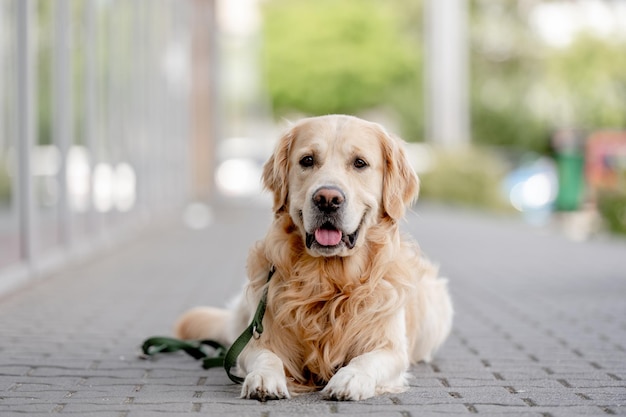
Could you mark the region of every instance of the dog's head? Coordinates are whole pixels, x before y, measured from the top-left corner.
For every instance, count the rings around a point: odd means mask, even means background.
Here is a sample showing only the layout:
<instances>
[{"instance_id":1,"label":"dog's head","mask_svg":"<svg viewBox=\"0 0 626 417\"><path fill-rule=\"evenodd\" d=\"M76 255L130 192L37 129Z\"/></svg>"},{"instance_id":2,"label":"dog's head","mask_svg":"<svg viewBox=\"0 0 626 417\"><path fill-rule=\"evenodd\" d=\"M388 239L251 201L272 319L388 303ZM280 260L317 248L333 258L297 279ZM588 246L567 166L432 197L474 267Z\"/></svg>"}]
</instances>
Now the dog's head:
<instances>
[{"instance_id":1,"label":"dog's head","mask_svg":"<svg viewBox=\"0 0 626 417\"><path fill-rule=\"evenodd\" d=\"M301 233L308 252L314 256L347 256L367 240L367 231L371 226L385 218L396 220L404 215L406 205L418 195L418 180L406 157L400 140L390 136L380 125L349 116L332 115L305 119L294 125L280 140L274 153L264 166L263 178L264 186L273 193L275 214L288 214Z\"/></svg>"}]
</instances>

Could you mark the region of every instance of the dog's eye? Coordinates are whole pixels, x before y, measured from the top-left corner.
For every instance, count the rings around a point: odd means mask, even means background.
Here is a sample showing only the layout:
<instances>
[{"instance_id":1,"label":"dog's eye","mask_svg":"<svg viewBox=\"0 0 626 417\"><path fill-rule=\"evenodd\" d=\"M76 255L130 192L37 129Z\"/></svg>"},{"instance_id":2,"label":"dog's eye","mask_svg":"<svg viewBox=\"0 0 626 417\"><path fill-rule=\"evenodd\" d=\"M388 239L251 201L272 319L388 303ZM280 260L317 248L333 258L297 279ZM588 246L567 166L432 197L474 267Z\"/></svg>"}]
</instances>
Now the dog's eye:
<instances>
[{"instance_id":1,"label":"dog's eye","mask_svg":"<svg viewBox=\"0 0 626 417\"><path fill-rule=\"evenodd\" d=\"M315 161L314 160L313 156L307 155L308 156L304 156L299 162L300 165L305 168L308 168L313 166Z\"/></svg>"},{"instance_id":2,"label":"dog's eye","mask_svg":"<svg viewBox=\"0 0 626 417\"><path fill-rule=\"evenodd\" d=\"M362 169L368 166L368 163L364 160L360 158L356 158L353 163L354 167L358 169Z\"/></svg>"}]
</instances>

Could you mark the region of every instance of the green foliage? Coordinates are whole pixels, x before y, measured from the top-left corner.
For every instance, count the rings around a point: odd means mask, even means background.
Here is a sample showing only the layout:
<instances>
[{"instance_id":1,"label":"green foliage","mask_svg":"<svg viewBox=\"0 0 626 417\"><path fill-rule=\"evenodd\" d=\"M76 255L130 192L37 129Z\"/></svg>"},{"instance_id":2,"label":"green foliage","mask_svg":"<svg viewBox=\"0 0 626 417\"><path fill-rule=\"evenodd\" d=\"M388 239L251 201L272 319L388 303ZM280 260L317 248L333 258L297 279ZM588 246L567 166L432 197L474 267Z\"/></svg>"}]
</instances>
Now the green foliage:
<instances>
[{"instance_id":1,"label":"green foliage","mask_svg":"<svg viewBox=\"0 0 626 417\"><path fill-rule=\"evenodd\" d=\"M422 198L431 199L446 202L478 207L484 207L496 210L503 210L510 209L510 205L502 198L501 180L507 169L506 165L502 159L495 154L484 149L476 148L468 148L454 151L448 151L440 150L436 152L433 169L420 175L421 183L420 194Z\"/></svg>"},{"instance_id":2,"label":"green foliage","mask_svg":"<svg viewBox=\"0 0 626 417\"><path fill-rule=\"evenodd\" d=\"M543 42L531 29L528 15L514 2L495 2L487 0L473 0L471 32L471 73L472 135L476 143L506 145L545 153L549 148L551 134L554 130L564 128L583 128L587 129L626 128L626 44L622 41L611 41L581 34L569 47L553 48Z\"/></svg>"},{"instance_id":3,"label":"green foliage","mask_svg":"<svg viewBox=\"0 0 626 417\"><path fill-rule=\"evenodd\" d=\"M532 35L523 16L518 11L516 4L512 2L492 2L484 0L473 0L470 31L471 35L470 63L471 67L470 95L472 124L472 136L476 143L491 145L508 146L543 152L548 149L551 125L544 120L538 117L530 96L543 71L540 41Z\"/></svg>"},{"instance_id":4,"label":"green foliage","mask_svg":"<svg viewBox=\"0 0 626 417\"><path fill-rule=\"evenodd\" d=\"M277 117L293 111L311 114L340 113L357 113L382 106L393 111L401 123L401 133L408 141L423 138L423 52L421 2L360 0L322 0L314 2L303 0L270 0L264 4L264 68ZM494 2L487 0L472 0L471 5L470 46L470 97L473 140L479 144L507 146L545 153L550 149L550 136L556 128L626 128L626 44L583 35L567 48L557 49L546 45L530 27L528 9L519 8L515 2Z\"/></svg>"},{"instance_id":5,"label":"green foliage","mask_svg":"<svg viewBox=\"0 0 626 417\"><path fill-rule=\"evenodd\" d=\"M581 36L567 49L555 51L548 56L546 61L546 83L555 103L555 107L562 110L551 115L560 124L581 126L591 129L622 128L626 127L626 43L603 40L587 36Z\"/></svg>"},{"instance_id":6,"label":"green foliage","mask_svg":"<svg viewBox=\"0 0 626 417\"><path fill-rule=\"evenodd\" d=\"M531 150L543 153L548 151L551 131L548 124L532 116L529 112L522 109L515 114L513 106L502 108L495 108L477 103L471 107L472 128L472 135L478 143L506 147L515 147L521 149Z\"/></svg>"},{"instance_id":7,"label":"green foliage","mask_svg":"<svg viewBox=\"0 0 626 417\"><path fill-rule=\"evenodd\" d=\"M294 111L312 114L343 113L355 113L379 106L388 106L404 109L405 117L420 125L421 81L420 49L402 29L403 24L394 6L399 2L383 2L371 0L320 0L315 2L303 0L274 0L265 4L264 11L265 22L264 29L264 67L274 108L278 116Z\"/></svg>"},{"instance_id":8,"label":"green foliage","mask_svg":"<svg viewBox=\"0 0 626 417\"><path fill-rule=\"evenodd\" d=\"M607 226L611 232L617 233L626 234L626 191L620 190L602 190L598 195L598 209Z\"/></svg>"}]
</instances>

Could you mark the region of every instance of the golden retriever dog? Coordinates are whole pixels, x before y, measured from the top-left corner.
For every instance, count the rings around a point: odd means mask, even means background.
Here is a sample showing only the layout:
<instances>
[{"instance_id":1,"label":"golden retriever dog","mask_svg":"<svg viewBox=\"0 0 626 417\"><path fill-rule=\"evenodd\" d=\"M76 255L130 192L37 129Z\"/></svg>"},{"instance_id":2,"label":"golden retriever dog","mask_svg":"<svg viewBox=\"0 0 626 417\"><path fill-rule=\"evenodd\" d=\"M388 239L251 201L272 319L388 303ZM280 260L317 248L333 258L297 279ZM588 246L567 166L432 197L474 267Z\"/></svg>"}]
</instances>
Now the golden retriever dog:
<instances>
[{"instance_id":1,"label":"golden retriever dog","mask_svg":"<svg viewBox=\"0 0 626 417\"><path fill-rule=\"evenodd\" d=\"M280 140L273 154L264 166L263 183L273 194L274 219L265 238L252 247L247 262L248 281L245 290L231 310L200 307L185 313L176 324L176 336L186 339L213 339L230 345L250 322L264 290L268 286L267 308L263 321L264 332L259 339L252 339L239 357L237 371L244 379L241 397L262 400L287 398L296 393L322 389L325 398L336 400L361 400L386 392L401 392L407 388L407 371L412 363L429 360L450 332L453 312L445 280L438 278L437 269L422 256L417 245L399 230L399 222L418 191L418 179L408 162L401 141L387 133L380 125L349 116L331 115L304 119L292 126ZM276 272L268 283L267 276L272 267Z\"/></svg>"}]
</instances>

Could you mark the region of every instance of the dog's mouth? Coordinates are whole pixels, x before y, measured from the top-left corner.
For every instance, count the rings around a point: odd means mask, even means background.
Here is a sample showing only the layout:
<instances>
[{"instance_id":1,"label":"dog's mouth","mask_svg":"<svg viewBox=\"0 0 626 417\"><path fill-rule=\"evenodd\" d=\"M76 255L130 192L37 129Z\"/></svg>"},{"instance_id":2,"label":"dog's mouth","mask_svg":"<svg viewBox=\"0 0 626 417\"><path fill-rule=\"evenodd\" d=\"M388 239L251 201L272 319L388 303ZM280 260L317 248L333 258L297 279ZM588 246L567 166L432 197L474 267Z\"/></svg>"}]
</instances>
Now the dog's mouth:
<instances>
[{"instance_id":1,"label":"dog's mouth","mask_svg":"<svg viewBox=\"0 0 626 417\"><path fill-rule=\"evenodd\" d=\"M306 233L306 246L309 250L314 244L325 249L331 249L339 246L344 243L348 249L352 249L356 244L360 227L360 225L356 231L350 234L346 234L344 233L329 222L326 222L312 233Z\"/></svg>"}]
</instances>

